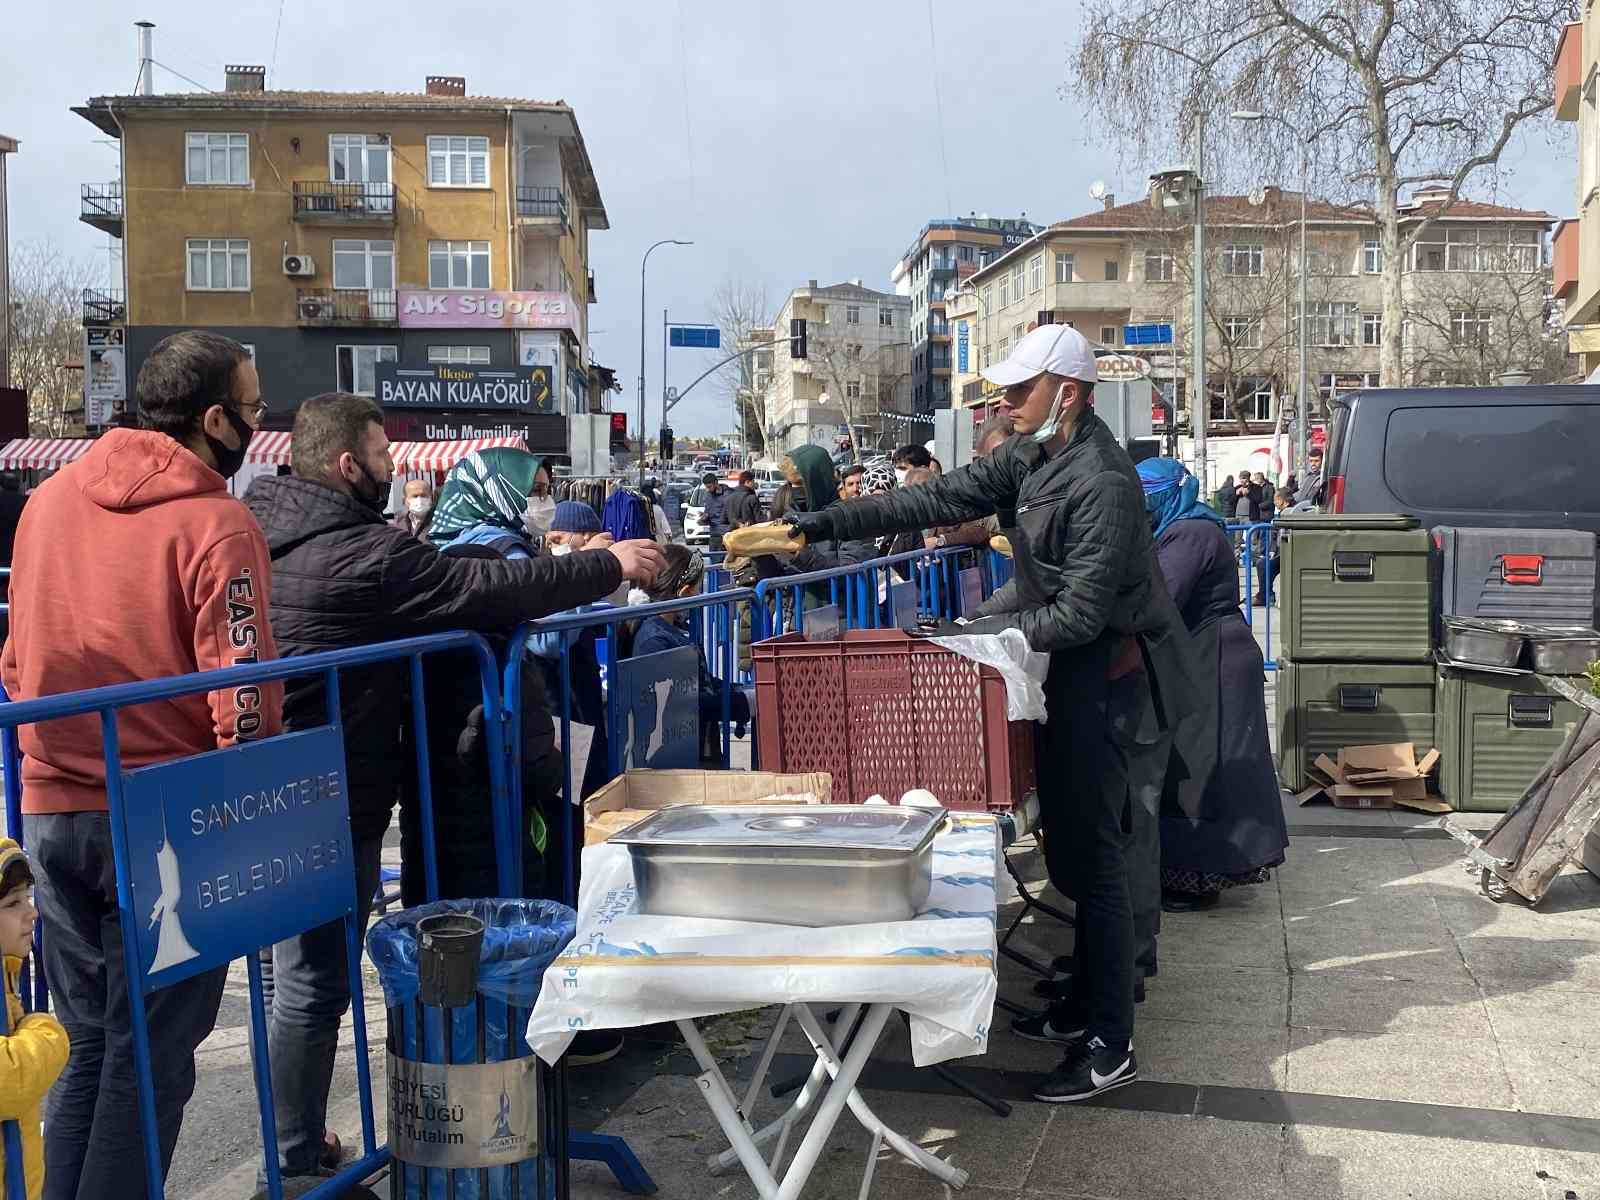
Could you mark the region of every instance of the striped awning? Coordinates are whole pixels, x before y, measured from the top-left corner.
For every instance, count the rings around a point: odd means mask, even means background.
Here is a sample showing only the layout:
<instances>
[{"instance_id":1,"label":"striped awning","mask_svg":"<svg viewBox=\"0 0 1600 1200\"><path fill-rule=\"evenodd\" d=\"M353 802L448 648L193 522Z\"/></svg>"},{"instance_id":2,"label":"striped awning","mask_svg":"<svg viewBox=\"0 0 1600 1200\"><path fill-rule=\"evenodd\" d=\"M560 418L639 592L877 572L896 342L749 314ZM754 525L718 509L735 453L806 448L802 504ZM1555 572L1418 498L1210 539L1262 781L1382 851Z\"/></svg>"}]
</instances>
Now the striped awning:
<instances>
[{"instance_id":1,"label":"striped awning","mask_svg":"<svg viewBox=\"0 0 1600 1200\"><path fill-rule=\"evenodd\" d=\"M292 435L290 431L276 431L269 430L255 432L246 451L246 462L261 465L288 465L290 461L290 445Z\"/></svg>"},{"instance_id":2,"label":"striped awning","mask_svg":"<svg viewBox=\"0 0 1600 1200\"><path fill-rule=\"evenodd\" d=\"M452 468L469 454L475 451L497 447L508 447L526 450L526 443L521 437L487 437L474 439L450 441L396 442L391 444L391 451L396 470L404 469L415 472L426 471L446 471Z\"/></svg>"},{"instance_id":3,"label":"striped awning","mask_svg":"<svg viewBox=\"0 0 1600 1200\"><path fill-rule=\"evenodd\" d=\"M0 468L13 469L41 469L58 468L79 458L93 445L93 440L86 438L23 438L11 440L0 452Z\"/></svg>"}]
</instances>

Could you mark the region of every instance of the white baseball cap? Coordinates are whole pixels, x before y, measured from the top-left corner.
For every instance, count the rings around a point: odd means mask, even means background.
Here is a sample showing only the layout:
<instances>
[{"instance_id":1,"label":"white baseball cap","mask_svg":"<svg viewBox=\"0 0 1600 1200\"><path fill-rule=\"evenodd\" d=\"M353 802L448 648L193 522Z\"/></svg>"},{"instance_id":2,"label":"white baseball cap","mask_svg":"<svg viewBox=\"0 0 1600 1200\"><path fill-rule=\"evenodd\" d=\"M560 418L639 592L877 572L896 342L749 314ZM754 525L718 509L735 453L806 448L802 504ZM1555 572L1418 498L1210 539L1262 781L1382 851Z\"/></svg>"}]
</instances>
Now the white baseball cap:
<instances>
[{"instance_id":1,"label":"white baseball cap","mask_svg":"<svg viewBox=\"0 0 1600 1200\"><path fill-rule=\"evenodd\" d=\"M1000 387L1010 387L1048 373L1089 383L1099 382L1092 348L1084 336L1069 325L1045 325L1037 328L1020 338L1003 361L981 370L982 377Z\"/></svg>"}]
</instances>

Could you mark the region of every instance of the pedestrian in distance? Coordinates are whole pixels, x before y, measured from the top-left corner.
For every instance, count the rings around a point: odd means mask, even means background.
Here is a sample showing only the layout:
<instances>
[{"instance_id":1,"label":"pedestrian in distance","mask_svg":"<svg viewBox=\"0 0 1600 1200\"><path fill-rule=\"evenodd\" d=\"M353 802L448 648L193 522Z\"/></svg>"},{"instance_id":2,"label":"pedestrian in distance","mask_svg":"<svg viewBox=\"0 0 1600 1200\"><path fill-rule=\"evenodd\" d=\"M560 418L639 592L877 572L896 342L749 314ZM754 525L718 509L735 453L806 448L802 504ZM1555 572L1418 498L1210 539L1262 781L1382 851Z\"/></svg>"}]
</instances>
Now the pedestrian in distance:
<instances>
[{"instance_id":1,"label":"pedestrian in distance","mask_svg":"<svg viewBox=\"0 0 1600 1200\"><path fill-rule=\"evenodd\" d=\"M724 538L727 532L733 528L729 491L715 472L706 472L703 477L704 498L703 517L708 533L708 548L718 554L724 550Z\"/></svg>"},{"instance_id":2,"label":"pedestrian in distance","mask_svg":"<svg viewBox=\"0 0 1600 1200\"><path fill-rule=\"evenodd\" d=\"M755 477L753 472L746 470L740 473L737 487L733 488L727 504L730 529L758 523L766 519L764 508L755 490Z\"/></svg>"},{"instance_id":3,"label":"pedestrian in distance","mask_svg":"<svg viewBox=\"0 0 1600 1200\"><path fill-rule=\"evenodd\" d=\"M431 523L434 502L432 481L426 478L414 478L406 482L403 488L403 500L402 509L395 517L392 523L413 537L420 539L424 538Z\"/></svg>"},{"instance_id":4,"label":"pedestrian in distance","mask_svg":"<svg viewBox=\"0 0 1600 1200\"><path fill-rule=\"evenodd\" d=\"M11 700L20 700L271 660L277 655L269 619L272 566L263 532L246 507L226 490L266 412L254 364L243 345L213 332L185 331L161 339L146 357L134 387L144 429L113 428L31 495L18 526L11 590L11 634L0 657L0 675ZM43 934L43 958L57 1015L72 1041L71 1056L46 1105L46 1200L146 1196L146 1176L127 993L132 985L124 958L101 728L95 715L21 727L23 803ZM117 715L124 772L276 734L281 730L282 685L261 683L128 708ZM225 963L149 993L146 1002L160 1165L165 1176L195 1082L194 1051L215 1026L227 974ZM163 936L176 917L161 915Z\"/></svg>"},{"instance_id":5,"label":"pedestrian in distance","mask_svg":"<svg viewBox=\"0 0 1600 1200\"><path fill-rule=\"evenodd\" d=\"M1264 607L1276 604L1275 586L1280 570L1280 548L1281 530L1274 528L1267 532L1265 538L1258 538L1257 547L1265 550L1256 561L1257 581L1256 605ZM1273 520L1294 506L1294 492L1288 488L1281 488L1274 493L1274 510L1268 519Z\"/></svg>"},{"instance_id":6,"label":"pedestrian in distance","mask_svg":"<svg viewBox=\"0 0 1600 1200\"><path fill-rule=\"evenodd\" d=\"M1190 634L1203 698L1181 721L1165 786L1160 827L1162 904L1166 912L1186 912L1216 906L1224 889L1266 882L1272 869L1283 862L1288 839L1278 783L1269 748L1263 681L1263 655L1240 610L1238 565L1223 521L1198 499L1198 483L1177 460L1160 458L1138 464L1161 572Z\"/></svg>"},{"instance_id":7,"label":"pedestrian in distance","mask_svg":"<svg viewBox=\"0 0 1600 1200\"><path fill-rule=\"evenodd\" d=\"M1091 345L1071 326L1051 325L1024 334L1004 361L983 370L984 377L1003 388L1018 433L986 458L923 484L789 519L806 538L863 538L975 520L1002 511L1015 514L1017 609L963 626L974 635L1018 628L1034 649L1052 656L1045 688L1050 732L1036 743L1046 862L1054 885L1077 902L1072 995L1038 1015L1013 1022L1013 1032L1060 1047L1062 1064L1034 1089L1036 1098L1052 1103L1083 1100L1138 1078L1133 1046L1135 947L1130 855L1133 805L1158 813L1176 719L1194 703L1187 632L1157 571L1139 477L1126 453L1091 405L1097 374Z\"/></svg>"},{"instance_id":8,"label":"pedestrian in distance","mask_svg":"<svg viewBox=\"0 0 1600 1200\"><path fill-rule=\"evenodd\" d=\"M6 1009L6 1033L0 1036L0 1062L7 1067L0 1075L0 1121L17 1121L20 1131L26 1200L39 1200L43 1190L45 1168L40 1115L40 1103L65 1068L69 1055L69 1037L61 1024L47 1012L26 1013L18 993L18 979L24 960L31 954L37 914L29 893L35 880L26 856L16 841L0 837L0 954L3 958L3 990ZM5 1188L6 1166L4 1147L0 1144L0 1189Z\"/></svg>"}]
</instances>

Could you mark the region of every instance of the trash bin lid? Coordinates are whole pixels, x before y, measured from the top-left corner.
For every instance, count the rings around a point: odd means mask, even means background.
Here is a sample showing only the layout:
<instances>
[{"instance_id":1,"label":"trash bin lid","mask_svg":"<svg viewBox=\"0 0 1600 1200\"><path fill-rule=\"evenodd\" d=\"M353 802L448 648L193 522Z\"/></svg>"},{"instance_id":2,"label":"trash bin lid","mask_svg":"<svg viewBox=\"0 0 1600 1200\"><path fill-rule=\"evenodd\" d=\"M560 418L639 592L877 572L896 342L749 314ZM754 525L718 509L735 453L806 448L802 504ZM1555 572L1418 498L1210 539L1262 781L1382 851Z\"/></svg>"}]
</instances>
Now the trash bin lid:
<instances>
[{"instance_id":1,"label":"trash bin lid","mask_svg":"<svg viewBox=\"0 0 1600 1200\"><path fill-rule=\"evenodd\" d=\"M1346 530L1412 530L1421 526L1420 518L1405 514L1359 513L1348 514L1310 513L1287 513L1277 517L1274 523L1277 527L1288 529L1303 529L1329 531Z\"/></svg>"}]
</instances>

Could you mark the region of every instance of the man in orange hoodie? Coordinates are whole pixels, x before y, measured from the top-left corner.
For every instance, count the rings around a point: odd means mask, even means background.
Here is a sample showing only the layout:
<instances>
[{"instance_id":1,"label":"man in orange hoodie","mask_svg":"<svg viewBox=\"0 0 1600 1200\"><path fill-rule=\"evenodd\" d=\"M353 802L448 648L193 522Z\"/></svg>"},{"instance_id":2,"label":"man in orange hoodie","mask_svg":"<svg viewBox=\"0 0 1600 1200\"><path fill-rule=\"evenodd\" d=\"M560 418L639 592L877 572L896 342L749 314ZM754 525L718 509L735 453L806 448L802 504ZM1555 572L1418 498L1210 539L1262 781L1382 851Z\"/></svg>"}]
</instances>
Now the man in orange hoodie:
<instances>
[{"instance_id":1,"label":"man in orange hoodie","mask_svg":"<svg viewBox=\"0 0 1600 1200\"><path fill-rule=\"evenodd\" d=\"M0 678L14 700L262 661L277 657L267 618L272 563L257 521L226 489L265 410L254 365L242 345L214 333L191 331L168 336L151 351L135 387L145 429L114 429L32 494L18 528L11 588L11 634L0 657ZM35 894L43 925L44 959L57 1013L71 1040L71 1056L46 1108L45 1200L137 1199L146 1195L142 1147L99 718L91 714L22 728L25 829L38 877ZM117 716L123 771L279 733L283 690L276 684L235 688L123 709ZM194 1051L215 1025L226 974L220 967L151 993L147 1009L163 1170L169 1167L186 1103L195 1088Z\"/></svg>"}]
</instances>

